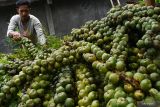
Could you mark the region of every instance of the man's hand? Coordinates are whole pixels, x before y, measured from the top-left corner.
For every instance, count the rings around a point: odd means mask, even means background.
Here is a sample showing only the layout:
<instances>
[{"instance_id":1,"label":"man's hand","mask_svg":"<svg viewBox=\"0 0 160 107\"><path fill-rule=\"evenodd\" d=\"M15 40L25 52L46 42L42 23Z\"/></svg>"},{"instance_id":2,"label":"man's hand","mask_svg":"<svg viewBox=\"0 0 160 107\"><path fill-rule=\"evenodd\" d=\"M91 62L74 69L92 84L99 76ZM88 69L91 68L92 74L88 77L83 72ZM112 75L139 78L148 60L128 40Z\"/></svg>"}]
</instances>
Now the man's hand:
<instances>
[{"instance_id":1,"label":"man's hand","mask_svg":"<svg viewBox=\"0 0 160 107\"><path fill-rule=\"evenodd\" d=\"M21 39L20 33L18 32L12 32L8 35L12 35L10 36L14 39L13 40L17 41Z\"/></svg>"},{"instance_id":2,"label":"man's hand","mask_svg":"<svg viewBox=\"0 0 160 107\"><path fill-rule=\"evenodd\" d=\"M24 31L22 34L22 36L26 37L26 38L30 39L30 36L27 31Z\"/></svg>"}]
</instances>

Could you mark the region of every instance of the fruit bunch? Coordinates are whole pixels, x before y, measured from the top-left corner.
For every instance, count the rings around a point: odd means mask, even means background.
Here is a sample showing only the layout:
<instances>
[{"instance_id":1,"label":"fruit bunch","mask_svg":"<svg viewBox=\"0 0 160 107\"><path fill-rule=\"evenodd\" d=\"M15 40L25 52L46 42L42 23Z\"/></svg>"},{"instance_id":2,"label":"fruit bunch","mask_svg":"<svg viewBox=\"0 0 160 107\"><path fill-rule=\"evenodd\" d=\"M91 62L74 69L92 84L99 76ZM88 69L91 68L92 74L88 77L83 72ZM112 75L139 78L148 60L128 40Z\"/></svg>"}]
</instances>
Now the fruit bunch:
<instances>
[{"instance_id":1,"label":"fruit bunch","mask_svg":"<svg viewBox=\"0 0 160 107\"><path fill-rule=\"evenodd\" d=\"M94 85L94 80L88 68L84 65L76 65L78 66L75 71L76 73L76 85L77 89L78 101L78 106L83 106L87 107L88 106L95 107L99 107L100 105L99 101L98 100L98 94L96 88L97 90L95 83Z\"/></svg>"},{"instance_id":2,"label":"fruit bunch","mask_svg":"<svg viewBox=\"0 0 160 107\"><path fill-rule=\"evenodd\" d=\"M28 107L35 106L42 106L42 102L45 97L46 94L47 96L46 92L47 94L46 90L49 86L50 82L49 81L49 75L45 75L41 74L36 77L34 79L29 86L28 83L26 85L23 90L24 92L23 91L20 95L21 101L20 99L21 103L17 106L21 106L19 107L24 106Z\"/></svg>"},{"instance_id":3,"label":"fruit bunch","mask_svg":"<svg viewBox=\"0 0 160 107\"><path fill-rule=\"evenodd\" d=\"M75 89L74 88L74 82L72 77L72 73L71 73L70 69L66 69L66 68L62 70L62 73L59 73L58 81L57 81L55 90L54 99L55 105L58 105L56 106L61 105L67 107L75 107L75 103L74 99L75 101L74 96L75 96L74 93Z\"/></svg>"}]
</instances>

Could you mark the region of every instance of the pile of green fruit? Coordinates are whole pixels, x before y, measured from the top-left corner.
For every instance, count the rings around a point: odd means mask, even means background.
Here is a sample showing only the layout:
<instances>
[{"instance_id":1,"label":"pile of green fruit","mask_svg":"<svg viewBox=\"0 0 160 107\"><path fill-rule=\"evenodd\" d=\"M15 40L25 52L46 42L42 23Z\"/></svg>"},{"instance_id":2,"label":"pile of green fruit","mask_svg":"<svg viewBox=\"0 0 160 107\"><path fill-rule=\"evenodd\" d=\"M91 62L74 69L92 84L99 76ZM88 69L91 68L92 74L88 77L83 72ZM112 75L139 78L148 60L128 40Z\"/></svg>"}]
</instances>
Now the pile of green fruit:
<instances>
[{"instance_id":1,"label":"pile of green fruit","mask_svg":"<svg viewBox=\"0 0 160 107\"><path fill-rule=\"evenodd\" d=\"M80 29L72 29L71 36L68 40L64 40L63 44L60 48L56 49L49 47L38 48L27 39L21 39L22 48L26 49L29 57L17 58L15 60L8 55L7 57L8 63L0 64L0 74L2 78L0 78L0 107L10 107L8 106L16 107L137 107L140 101L145 105L154 105L156 101L160 101L160 50L160 8L158 7L135 5L131 4L129 5L115 7L108 11L106 16L100 20L90 21L86 22Z\"/></svg>"}]
</instances>

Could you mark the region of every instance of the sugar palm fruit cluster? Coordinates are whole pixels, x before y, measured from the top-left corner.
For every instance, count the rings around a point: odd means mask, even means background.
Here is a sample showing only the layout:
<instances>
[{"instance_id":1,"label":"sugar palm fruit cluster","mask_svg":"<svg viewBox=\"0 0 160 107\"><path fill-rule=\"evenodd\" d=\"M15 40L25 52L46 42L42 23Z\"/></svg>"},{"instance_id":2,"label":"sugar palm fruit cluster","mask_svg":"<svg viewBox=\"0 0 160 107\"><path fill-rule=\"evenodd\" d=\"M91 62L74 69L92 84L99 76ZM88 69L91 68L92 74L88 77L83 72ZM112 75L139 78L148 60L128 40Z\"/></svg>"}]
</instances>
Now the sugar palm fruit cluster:
<instances>
[{"instance_id":1,"label":"sugar palm fruit cluster","mask_svg":"<svg viewBox=\"0 0 160 107\"><path fill-rule=\"evenodd\" d=\"M72 74L70 69L66 69L66 68L62 70L64 72L60 73L59 74L58 81L56 83L54 98L53 97L56 106L61 105L67 107L75 107L75 93L73 93L75 89L73 88L75 88L74 85L74 81L72 77Z\"/></svg>"},{"instance_id":2,"label":"sugar palm fruit cluster","mask_svg":"<svg viewBox=\"0 0 160 107\"><path fill-rule=\"evenodd\" d=\"M95 107L99 107L100 105L100 103L98 99L98 97L99 99L97 90L96 85L96 83L95 85L94 80L92 76L92 75L89 70L85 65L76 65L79 67L75 68L76 78L77 95L78 97L78 106L82 106L86 107L88 106Z\"/></svg>"},{"instance_id":3,"label":"sugar palm fruit cluster","mask_svg":"<svg viewBox=\"0 0 160 107\"><path fill-rule=\"evenodd\" d=\"M38 49L32 42L32 41L27 38L24 37L20 39L22 40L18 41L20 42L20 46L23 50L24 49L28 56L28 58L32 58L31 59L37 56L35 55L38 53Z\"/></svg>"},{"instance_id":4,"label":"sugar palm fruit cluster","mask_svg":"<svg viewBox=\"0 0 160 107\"><path fill-rule=\"evenodd\" d=\"M112 8L107 14L107 16L99 21L90 21L85 24L82 28L78 29L74 29L71 33L73 37L73 40L89 42L95 44L91 48L92 53L84 55L84 58L92 57L95 61L92 63L92 67L98 70L102 71L100 65L104 65L103 71L106 71L105 84L104 90L109 85L107 84L111 84L115 87L119 86L124 89L124 93L126 93L125 99L128 95L133 98L137 101L142 101L143 99L158 100L158 92L154 81L159 81L159 57L158 53L159 45L159 19L158 19L160 11L159 7L132 5L125 5L127 6ZM154 91L157 95L157 96L150 93ZM116 98L115 106L119 106L116 103L118 98ZM129 104L129 100L127 105L135 105L137 104ZM107 100L106 104L110 104L107 107L111 105ZM115 98L113 94L111 98ZM145 104L148 102L144 100Z\"/></svg>"},{"instance_id":5,"label":"sugar palm fruit cluster","mask_svg":"<svg viewBox=\"0 0 160 107\"><path fill-rule=\"evenodd\" d=\"M2 74L4 78L0 79L4 82L0 86L0 106L9 107L13 100L17 102L17 106L22 107L138 107L140 101L145 105L154 105L155 101L160 101L160 58L159 54L160 42L160 8L158 7L135 5L131 4L129 5L114 7L106 13L106 17L99 20L91 21L86 22L81 28L72 30L70 40L65 40L62 46L58 49L48 48L39 48L34 45L28 39L22 39L22 47L27 48L30 58L28 56L25 61L21 59L11 60L7 59L11 62L3 65L0 70L6 72ZM6 74L10 77L4 79Z\"/></svg>"},{"instance_id":6,"label":"sugar palm fruit cluster","mask_svg":"<svg viewBox=\"0 0 160 107\"><path fill-rule=\"evenodd\" d=\"M26 84L26 85L23 89L24 92L23 92L20 94L19 95L21 103L17 106L22 107L24 106L29 107L38 106L42 106L43 104L42 105L43 99L47 94L47 93L46 89L50 87L49 86L50 82L49 83L50 78L49 75L41 74L40 74L34 78L31 83L32 84Z\"/></svg>"}]
</instances>

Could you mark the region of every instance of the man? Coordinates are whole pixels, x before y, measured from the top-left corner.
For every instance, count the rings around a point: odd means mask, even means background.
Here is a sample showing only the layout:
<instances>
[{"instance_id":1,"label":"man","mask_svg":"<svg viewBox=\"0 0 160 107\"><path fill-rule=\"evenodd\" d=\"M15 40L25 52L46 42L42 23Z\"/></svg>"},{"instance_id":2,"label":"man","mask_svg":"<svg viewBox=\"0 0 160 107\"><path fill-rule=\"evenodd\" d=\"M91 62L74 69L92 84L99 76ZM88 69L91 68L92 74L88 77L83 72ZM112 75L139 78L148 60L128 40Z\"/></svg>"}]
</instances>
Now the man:
<instances>
[{"instance_id":1,"label":"man","mask_svg":"<svg viewBox=\"0 0 160 107\"><path fill-rule=\"evenodd\" d=\"M46 39L43 32L41 23L40 22L36 17L30 14L30 2L27 0L18 0L16 3L17 10L18 14L13 16L10 20L9 26L8 27L7 36L12 37L15 41L20 39L21 37L25 37L31 40L34 44L38 43L42 45L44 45L46 43ZM18 31L15 30L18 28Z\"/></svg>"}]
</instances>

